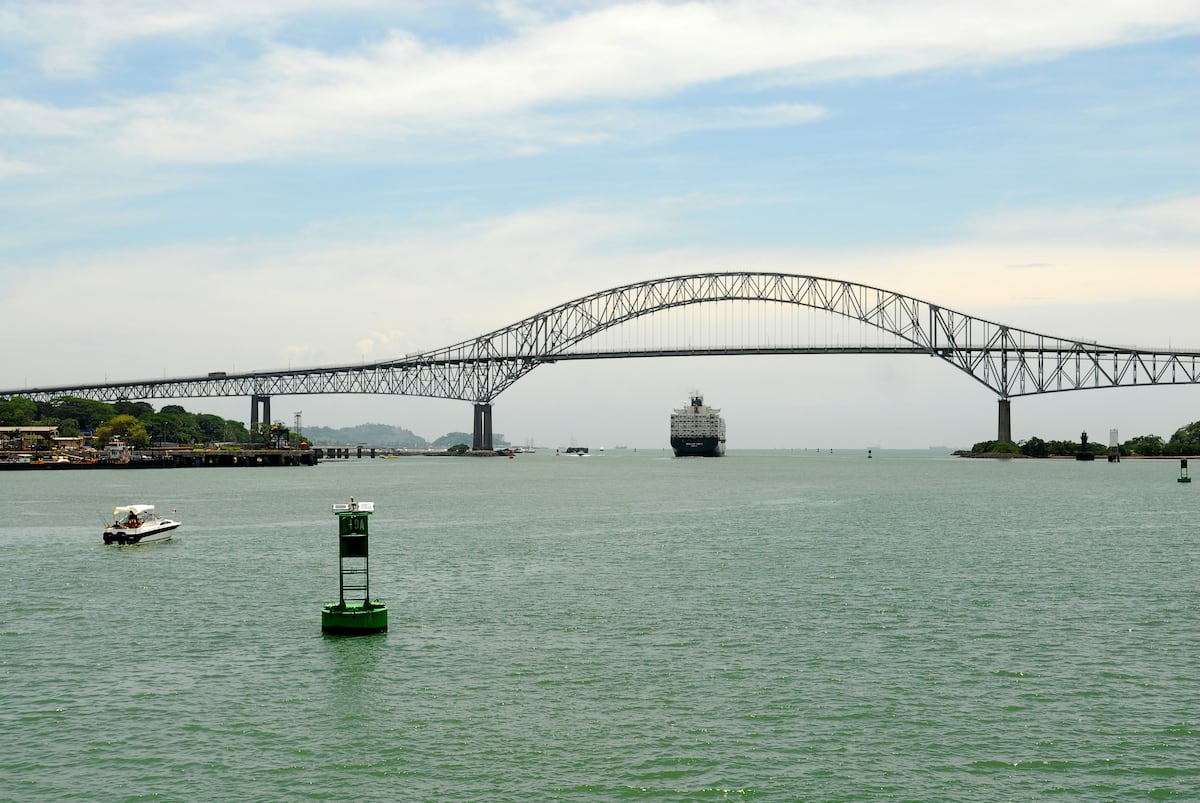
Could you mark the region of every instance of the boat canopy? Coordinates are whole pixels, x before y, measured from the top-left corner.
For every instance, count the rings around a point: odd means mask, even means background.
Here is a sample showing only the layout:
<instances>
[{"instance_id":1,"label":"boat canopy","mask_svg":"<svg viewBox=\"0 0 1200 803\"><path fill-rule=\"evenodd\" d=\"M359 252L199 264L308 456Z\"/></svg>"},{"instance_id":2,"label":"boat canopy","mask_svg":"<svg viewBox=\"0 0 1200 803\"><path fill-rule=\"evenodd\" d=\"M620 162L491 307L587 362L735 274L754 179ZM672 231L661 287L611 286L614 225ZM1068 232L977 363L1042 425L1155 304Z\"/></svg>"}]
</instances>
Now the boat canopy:
<instances>
[{"instance_id":1,"label":"boat canopy","mask_svg":"<svg viewBox=\"0 0 1200 803\"><path fill-rule=\"evenodd\" d=\"M134 513L140 515L147 512L154 511L155 505L138 504L132 505L118 506L113 508L113 515L118 516L129 513Z\"/></svg>"}]
</instances>

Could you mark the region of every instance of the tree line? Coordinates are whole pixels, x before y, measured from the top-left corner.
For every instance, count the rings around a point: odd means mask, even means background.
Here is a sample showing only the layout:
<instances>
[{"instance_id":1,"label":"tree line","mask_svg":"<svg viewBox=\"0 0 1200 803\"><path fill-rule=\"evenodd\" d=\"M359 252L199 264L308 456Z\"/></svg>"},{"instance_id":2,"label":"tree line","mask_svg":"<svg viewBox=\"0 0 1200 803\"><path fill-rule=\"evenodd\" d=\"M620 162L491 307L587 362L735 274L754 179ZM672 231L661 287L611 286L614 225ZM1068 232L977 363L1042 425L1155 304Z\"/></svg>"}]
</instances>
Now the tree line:
<instances>
[{"instance_id":1,"label":"tree line","mask_svg":"<svg viewBox=\"0 0 1200 803\"><path fill-rule=\"evenodd\" d=\"M1128 440L1118 446L1120 455L1150 457L1200 455L1200 420L1179 428L1166 442L1159 435L1142 435ZM1016 443L1009 441L984 441L976 444L971 448L972 453L997 453L1020 454L1030 457L1072 456L1085 449L1081 442L1061 440L1044 440L1036 436ZM1107 445L1089 442L1086 450L1099 455L1107 454L1109 449Z\"/></svg>"},{"instance_id":2,"label":"tree line","mask_svg":"<svg viewBox=\"0 0 1200 803\"><path fill-rule=\"evenodd\" d=\"M0 426L37 427L57 427L60 436L76 437L84 433L92 433L94 445L103 446L116 437L138 449L153 443L171 443L192 445L218 443L279 445L305 443L357 443L380 447L419 448L443 448L462 443L471 443L471 433L451 432L427 445L426 440L403 428L376 424L368 424L342 429L309 427L304 436L298 436L280 425L260 425L259 432L250 432L242 422L210 414L189 413L180 405L166 405L157 411L150 403L123 401L110 403L63 395L40 403L22 396L0 401ZM495 433L494 439L497 446L509 444L500 433Z\"/></svg>"},{"instance_id":3,"label":"tree line","mask_svg":"<svg viewBox=\"0 0 1200 803\"><path fill-rule=\"evenodd\" d=\"M93 433L93 442L100 447L117 436L133 447L144 447L153 442L185 444L225 443L252 444L271 442L274 427L262 426L261 431L252 434L242 422L223 418L217 415L191 413L178 405L166 405L157 411L149 403L125 401L111 403L66 396L43 402L36 402L22 396L0 401L0 426L54 426L63 437L75 437L88 432ZM278 441L279 432L274 432L274 438Z\"/></svg>"}]
</instances>

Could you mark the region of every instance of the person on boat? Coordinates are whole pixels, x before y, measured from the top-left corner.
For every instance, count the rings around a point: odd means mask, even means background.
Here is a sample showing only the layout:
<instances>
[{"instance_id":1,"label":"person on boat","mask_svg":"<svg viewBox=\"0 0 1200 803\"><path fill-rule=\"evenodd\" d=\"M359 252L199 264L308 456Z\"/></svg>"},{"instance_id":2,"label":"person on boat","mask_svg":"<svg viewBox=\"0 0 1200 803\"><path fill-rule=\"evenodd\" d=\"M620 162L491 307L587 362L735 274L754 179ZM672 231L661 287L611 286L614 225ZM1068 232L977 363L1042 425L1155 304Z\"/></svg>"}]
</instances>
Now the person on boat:
<instances>
[{"instance_id":1,"label":"person on boat","mask_svg":"<svg viewBox=\"0 0 1200 803\"><path fill-rule=\"evenodd\" d=\"M136 512L131 512L127 521L126 526L130 528L135 528L140 526L142 522L139 519Z\"/></svg>"}]
</instances>

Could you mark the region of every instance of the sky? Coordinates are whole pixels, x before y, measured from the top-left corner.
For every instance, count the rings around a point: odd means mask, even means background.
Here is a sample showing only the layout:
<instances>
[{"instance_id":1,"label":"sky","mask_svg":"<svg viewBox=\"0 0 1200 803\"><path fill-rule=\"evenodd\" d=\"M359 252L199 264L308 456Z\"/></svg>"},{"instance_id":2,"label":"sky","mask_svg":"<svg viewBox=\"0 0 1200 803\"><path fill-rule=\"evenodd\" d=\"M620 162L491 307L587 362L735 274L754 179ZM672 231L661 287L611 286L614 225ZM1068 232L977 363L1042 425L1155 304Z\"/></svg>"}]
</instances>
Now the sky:
<instances>
[{"instance_id":1,"label":"sky","mask_svg":"<svg viewBox=\"0 0 1200 803\"><path fill-rule=\"evenodd\" d=\"M1052 335L1144 348L1200 349L1200 4L1192 0L1087 0L724 2L269 0L0 2L0 390L369 362L437 348L475 337L583 295L646 279L710 271L772 271L828 277L884 288L974 316ZM996 436L996 394L945 363L924 357L790 356L563 362L538 368L495 399L494 429L515 444L666 447L669 414L694 388L724 412L731 448L964 447ZM1072 439L1169 435L1200 417L1200 385L1055 393L1012 400L1013 438ZM471 428L470 403L413 396L276 396L271 414L289 425L342 427L369 422L405 427L429 439ZM248 421L249 399L151 400Z\"/></svg>"}]
</instances>

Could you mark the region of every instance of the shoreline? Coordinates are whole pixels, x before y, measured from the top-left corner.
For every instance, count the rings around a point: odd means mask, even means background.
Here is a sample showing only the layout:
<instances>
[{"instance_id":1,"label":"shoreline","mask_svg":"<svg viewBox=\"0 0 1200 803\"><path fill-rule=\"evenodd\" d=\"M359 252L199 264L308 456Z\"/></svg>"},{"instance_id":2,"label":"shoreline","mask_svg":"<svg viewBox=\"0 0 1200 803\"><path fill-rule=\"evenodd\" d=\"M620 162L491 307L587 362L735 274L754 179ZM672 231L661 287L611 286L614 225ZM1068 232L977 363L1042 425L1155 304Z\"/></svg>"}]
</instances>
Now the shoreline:
<instances>
[{"instance_id":1,"label":"shoreline","mask_svg":"<svg viewBox=\"0 0 1200 803\"><path fill-rule=\"evenodd\" d=\"M973 459L983 458L990 459L1019 459L1042 460L1076 460L1075 455L1049 455L1045 457L1036 457L1018 453L996 452L988 452L974 453L964 450L953 451L951 456ZM1200 455L1120 455L1117 461L1108 461L1106 454L1095 454L1094 460L1081 462L1117 462L1127 460L1181 460L1193 459L1200 460Z\"/></svg>"}]
</instances>

